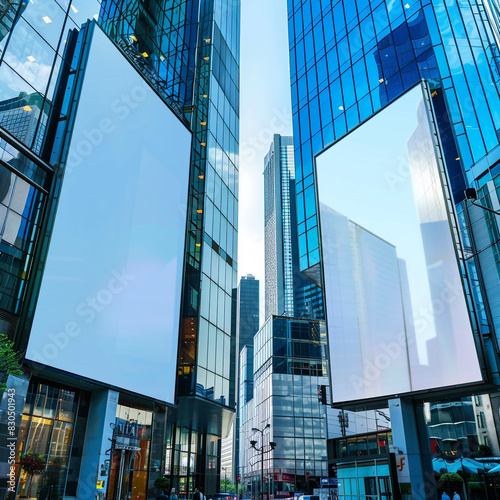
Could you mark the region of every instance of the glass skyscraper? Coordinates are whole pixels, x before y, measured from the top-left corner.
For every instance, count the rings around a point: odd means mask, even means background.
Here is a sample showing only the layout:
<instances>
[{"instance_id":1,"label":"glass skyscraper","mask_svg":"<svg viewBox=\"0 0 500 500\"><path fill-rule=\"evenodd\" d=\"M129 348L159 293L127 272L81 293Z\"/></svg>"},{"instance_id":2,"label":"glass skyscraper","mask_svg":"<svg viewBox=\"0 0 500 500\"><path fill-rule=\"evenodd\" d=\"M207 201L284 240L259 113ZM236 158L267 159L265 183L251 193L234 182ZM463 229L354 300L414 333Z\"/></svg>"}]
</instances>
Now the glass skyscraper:
<instances>
[{"instance_id":1,"label":"glass skyscraper","mask_svg":"<svg viewBox=\"0 0 500 500\"><path fill-rule=\"evenodd\" d=\"M314 190L313 157L423 79L429 83L453 198L461 223L461 229L465 242L470 238L469 232L476 222L478 234L488 225L484 212L471 213L472 222L467 223L463 205L465 187L482 188L479 194L485 205L496 198L493 180L498 174L497 168L500 120L497 6L495 2L464 2L451 4L441 1L393 2L360 0L353 2L338 1L333 3L289 0L288 6L291 80L296 169L297 207L299 233L300 267L313 277L320 259ZM497 283L492 283L484 269L496 266L496 241L493 233L485 239L485 245L471 243L471 258L467 263L480 329L486 336L497 326L500 310L495 305L500 290Z\"/></svg>"},{"instance_id":2,"label":"glass skyscraper","mask_svg":"<svg viewBox=\"0 0 500 500\"><path fill-rule=\"evenodd\" d=\"M259 299L260 295L259 290L260 281L256 279L253 275L249 274L246 276L242 276L239 285L237 292L236 317L236 325L238 338L239 352L246 346L253 347L253 339L259 328L259 314L260 304Z\"/></svg>"},{"instance_id":3,"label":"glass skyscraper","mask_svg":"<svg viewBox=\"0 0 500 500\"><path fill-rule=\"evenodd\" d=\"M181 260L180 327L178 338L179 351L167 353L174 358L176 401L148 397L148 391L121 391L92 373L93 359L88 359L89 375L74 377L70 370L61 379L48 356L45 363L26 361L28 386L18 391L17 470L21 472L19 452L33 451L46 457L49 485L35 477L31 494L53 485L63 495L93 498L98 494L119 499L128 497L146 498L156 478L165 475L182 495L200 485L207 494L219 490L220 439L228 430L235 406L235 337L231 331L232 291L236 286L239 88L239 2L183 0L174 2L102 1L39 1L5 3L0 12L0 325L21 352L29 345L44 269L51 258L49 244L53 228L65 215L57 211L60 196L64 196L66 174L81 173L86 158L106 150L118 130L133 126L134 141L123 142L117 151L148 143L143 132L160 116L175 116L175 127L189 131L193 139L184 154L190 157L187 197L176 207L181 220L186 217L184 256ZM122 82L140 75L142 82L110 103L111 113L84 130L85 140L71 136L76 122L93 107L79 107L80 94L91 77L87 62L92 55L100 29L106 34L114 61L126 59L132 73L122 74ZM145 99L157 99L157 113L145 122L132 123L125 118L143 107ZM101 318L103 302L116 302L110 287L98 288L97 308L86 317ZM100 437L86 426L102 424L101 439L113 438L113 448L106 458L95 446ZM151 318L144 317L145 324L136 326L136 338L147 344ZM27 494L27 476L23 471L9 496ZM157 241L152 231L142 227L141 241ZM152 194L153 178L136 185L138 192L145 189ZM123 345L117 345L118 351L109 350L110 358L123 356ZM165 161L175 161L173 151L164 151ZM174 129L163 129L166 145ZM100 480L86 480L90 468ZM156 222L154 211L150 211L151 228ZM127 274L116 272L125 284ZM151 382L160 377L151 372ZM98 324L92 318L91 331ZM124 370L134 370L123 362ZM111 86L103 80L103 89Z\"/></svg>"},{"instance_id":4,"label":"glass skyscraper","mask_svg":"<svg viewBox=\"0 0 500 500\"><path fill-rule=\"evenodd\" d=\"M500 141L500 87L498 2L488 0L456 2L436 0L399 1L367 0L320 2L309 0L288 0L288 21L294 142L295 153L300 269L317 282L321 282L322 255L318 229L319 224L318 181L315 177L315 163L319 154L334 143L343 139L366 121L424 80L435 122L440 153L449 187L449 197L458 221L458 236L464 252L460 270L471 311L473 330L489 357L487 379L498 384L497 334L500 316L498 270L498 220L491 214L465 201L465 188L476 188L480 204L494 210L499 208ZM399 178L406 180L410 177L409 165L399 164ZM343 170L353 169L355 164L344 160ZM399 470L400 481L405 482L409 479ZM336 311L327 311L327 315L334 321ZM373 186L373 200L377 199L377 186ZM359 148L370 147L360 143Z\"/></svg>"},{"instance_id":5,"label":"glass skyscraper","mask_svg":"<svg viewBox=\"0 0 500 500\"><path fill-rule=\"evenodd\" d=\"M265 197L264 201L265 223L265 311L266 319L271 315L323 319L322 297L320 288L300 272L297 227L295 183L295 166L292 137L275 134L268 153L264 160L264 183Z\"/></svg>"},{"instance_id":6,"label":"glass skyscraper","mask_svg":"<svg viewBox=\"0 0 500 500\"><path fill-rule=\"evenodd\" d=\"M237 163L238 143L236 135L239 112L239 6L238 2L205 2L189 1L152 3L150 12L146 12L137 1L115 3L111 0L102 6L102 24L104 29L146 77L151 75L159 91L189 122L197 140L193 141L191 178L188 211L190 215L187 232L186 259L186 280L183 299L183 314L185 325L181 334L181 349L178 384L180 395L194 395L196 387L214 388L214 399L228 403L230 379L228 372L221 372L219 367L230 364L228 360L215 363L215 352L230 352L231 292L236 285L237 221ZM193 338L191 320L195 321L195 330L200 333Z\"/></svg>"},{"instance_id":7,"label":"glass skyscraper","mask_svg":"<svg viewBox=\"0 0 500 500\"><path fill-rule=\"evenodd\" d=\"M248 445L250 440L258 440L258 446L264 446L264 494L268 493L278 497L288 497L299 491L311 492L320 486L320 479L327 475L326 432L327 421L326 408L318 399L318 386L327 384L327 373L325 357L326 335L324 322L320 321L271 316L257 333L253 350L245 349L240 356L240 444L240 470L245 492L256 496L261 487L260 475L261 471L260 453ZM249 366L253 372L254 395L249 401L246 390ZM255 429L264 429L268 423L270 427L262 434L263 442ZM277 443L274 450L270 451L269 442Z\"/></svg>"},{"instance_id":8,"label":"glass skyscraper","mask_svg":"<svg viewBox=\"0 0 500 500\"><path fill-rule=\"evenodd\" d=\"M240 352L240 424L239 428L240 444L239 456L241 477L246 493L256 495L258 491L278 497L287 497L302 491L311 492L320 485L320 478L327 475L326 439L327 433L327 410L318 399L318 388L327 384L325 323L318 320L323 318L323 301L320 287L299 271L295 184L295 169L292 138L275 134L268 153L264 160L265 266L265 307L266 321L255 336L252 350L248 347ZM254 429L267 429L258 445L264 447L264 485L259 477L260 467L257 451L247 445L250 440L260 439ZM270 451L270 441L278 445Z\"/></svg>"},{"instance_id":9,"label":"glass skyscraper","mask_svg":"<svg viewBox=\"0 0 500 500\"><path fill-rule=\"evenodd\" d=\"M242 352L247 349L252 352L254 337L259 328L259 311L260 307L259 298L260 294L259 289L260 282L251 273L241 277L238 287L233 290L233 299L232 324L233 334L237 339L238 350L232 355L231 362L235 366ZM239 410L237 410L232 428L228 437L222 440L221 478L225 475L230 482L234 482L238 476L239 434L238 430L240 418ZM240 381L240 371L237 375L237 391L243 390L243 396L237 392L236 401L241 409L241 397L245 402L253 397L253 364L246 370L243 382Z\"/></svg>"}]
</instances>

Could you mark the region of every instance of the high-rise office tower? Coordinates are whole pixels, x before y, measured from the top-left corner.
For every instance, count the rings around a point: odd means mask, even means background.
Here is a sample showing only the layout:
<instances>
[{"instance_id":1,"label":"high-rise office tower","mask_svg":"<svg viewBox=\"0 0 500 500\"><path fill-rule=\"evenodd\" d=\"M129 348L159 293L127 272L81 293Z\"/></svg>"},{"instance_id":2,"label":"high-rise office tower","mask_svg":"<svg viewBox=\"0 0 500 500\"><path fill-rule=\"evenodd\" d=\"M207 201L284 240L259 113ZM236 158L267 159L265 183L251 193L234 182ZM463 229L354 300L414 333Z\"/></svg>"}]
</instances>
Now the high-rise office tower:
<instances>
[{"instance_id":1,"label":"high-rise office tower","mask_svg":"<svg viewBox=\"0 0 500 500\"><path fill-rule=\"evenodd\" d=\"M240 471L246 495L257 496L262 487L264 495L293 496L295 492L304 491L312 493L314 488L320 487L322 477L327 477L326 423L326 408L318 399L318 386L327 385L325 355L326 342L325 323L317 320L297 319L272 315L264 324L255 337L253 352L247 347L240 356ZM252 399L248 399L245 390L250 366L252 370L254 391ZM256 441L257 449L251 446L250 441ZM261 480L262 467L264 474L264 485ZM276 443L274 450L270 443Z\"/></svg>"},{"instance_id":2,"label":"high-rise office tower","mask_svg":"<svg viewBox=\"0 0 500 500\"><path fill-rule=\"evenodd\" d=\"M318 387L327 385L325 355L325 323L312 318L322 318L323 304L320 287L299 272L299 263L295 187L295 172L292 138L274 135L270 149L264 160L265 264L265 289L266 321L255 337L253 351L248 348L240 353L240 446L239 455L241 476L247 494L261 492L286 497L298 491L313 492L327 472L326 447L326 410L318 399ZM249 440L257 441L264 451L263 464L259 463L259 451L248 446ZM264 484L259 476L264 468ZM271 442L277 443L275 449L271 449ZM260 436L256 429L264 431Z\"/></svg>"},{"instance_id":3,"label":"high-rise office tower","mask_svg":"<svg viewBox=\"0 0 500 500\"><path fill-rule=\"evenodd\" d=\"M366 228L391 242L390 238L373 229L380 220L389 231L404 212L404 203L390 205L405 189L416 199L413 209L419 218L418 228L427 268L416 281L428 283L433 306L413 306L414 321L426 309L434 314L428 322L415 323L417 346L406 338L402 344L414 368L436 366L426 374L424 368L412 375L413 388L397 391L399 395L423 384L427 392L420 399L450 395L440 388L471 381L486 392L489 383L498 384L497 332L500 325L498 266L498 221L495 215L465 199L465 188L476 188L479 205L498 211L499 200L496 188L500 172L500 76L498 62L498 3L489 1L452 3L435 0L426 2L376 1L288 2L291 81L299 238L300 270L319 283L323 281L331 347L351 326L339 322L331 303L344 293L334 276L343 271L331 265L331 251L323 245L326 232L319 207L328 195L348 217L359 208L360 218L373 218ZM430 466L430 452L418 451L418 444L402 437L404 428L426 430L422 420L410 422L407 403L404 399L390 403L395 452L424 471L411 478L398 468L399 482L411 484L413 498L420 498ZM352 377L333 379L333 403L344 401L336 398L336 382L350 401L361 399L351 389ZM379 376L365 372L358 387L370 393ZM443 289L451 290L456 281L452 315L444 306ZM459 314L458 301L468 333L462 335L454 322ZM383 138L389 155L384 167L379 144ZM451 249L449 262L440 254L446 246ZM409 271L409 286L415 293L413 271ZM476 368L459 373L453 366L464 366ZM351 366L359 366L346 350L345 355ZM402 360L397 356L388 364L389 370ZM367 494L373 479L366 477L364 487ZM403 138L400 131L412 121L411 127ZM407 258L398 242L398 257ZM457 280L446 281L452 270ZM445 233L448 242L436 243ZM468 352L459 350L467 343ZM387 207L384 215L377 209ZM458 395L467 395L464 387Z\"/></svg>"},{"instance_id":4,"label":"high-rise office tower","mask_svg":"<svg viewBox=\"0 0 500 500\"><path fill-rule=\"evenodd\" d=\"M0 74L1 203L0 208L0 323L19 352L26 352L22 377L9 377L8 388L16 390L15 474L0 486L10 497L46 495L144 499L155 494L154 479L165 475L181 495L201 486L207 494L219 490L220 440L228 431L235 405L235 337L231 331L231 300L236 283L239 80L239 2L148 2L107 0L83 2L11 2L2 7ZM44 474L29 475L20 452L42 455L46 463ZM9 453L1 454L2 477L7 477ZM7 437L7 425L0 432Z\"/></svg>"},{"instance_id":5,"label":"high-rise office tower","mask_svg":"<svg viewBox=\"0 0 500 500\"><path fill-rule=\"evenodd\" d=\"M237 292L237 302L236 306L237 316L236 324L239 349L238 355L245 346L253 346L253 338L259 328L259 320L260 300L259 288L260 282L253 275L249 274L246 276L242 276L239 285Z\"/></svg>"},{"instance_id":6,"label":"high-rise office tower","mask_svg":"<svg viewBox=\"0 0 500 500\"><path fill-rule=\"evenodd\" d=\"M265 311L266 319L272 315L323 319L323 306L320 288L301 273L299 269L299 254L295 188L295 167L292 138L275 134L269 151L264 160L264 184L265 196L264 200L265 222Z\"/></svg>"},{"instance_id":7,"label":"high-rise office tower","mask_svg":"<svg viewBox=\"0 0 500 500\"><path fill-rule=\"evenodd\" d=\"M255 335L259 328L259 312L260 308L259 297L259 282L251 273L241 277L238 287L233 290L233 300L232 324L233 334L237 339L238 349L231 361L234 365L245 347L252 349ZM237 481L239 465L238 461L239 439L239 410L235 416L233 425L229 436L222 441L221 479L224 476L233 483ZM253 398L253 383L245 378L244 386L245 400ZM237 390L240 391L240 373L237 373ZM254 374L251 366L247 372ZM241 395L238 395L236 401L241 400Z\"/></svg>"},{"instance_id":8,"label":"high-rise office tower","mask_svg":"<svg viewBox=\"0 0 500 500\"><path fill-rule=\"evenodd\" d=\"M315 215L313 158L328 145L337 140L423 79L427 80L430 85L454 201L461 212L465 186L485 187L495 175L495 157L490 155L499 144L497 131L500 127L500 104L498 90L497 46L488 2L482 2L477 11L468 4L450 6L440 1L434 1L426 5L382 2L374 6L365 2L357 3L339 1L327 6L308 1L301 4L289 1L289 18L290 58L296 168L297 206L301 260L300 268L312 275L320 260ZM490 310L492 325L487 325L485 308L479 302L496 296L497 289L486 276L482 281L479 276L474 283L479 310L483 312L482 329L491 330L500 311ZM478 260L487 262L493 251L491 247L478 253ZM484 197L489 198L489 189L484 188Z\"/></svg>"},{"instance_id":9,"label":"high-rise office tower","mask_svg":"<svg viewBox=\"0 0 500 500\"><path fill-rule=\"evenodd\" d=\"M0 125L17 139L24 142L33 141L36 132L40 129L41 133L36 134L39 142L43 136L43 131L47 117L42 111L41 106L43 99L41 95L36 93L29 95L22 91L17 97L4 101L0 105ZM25 204L29 195L29 185L6 168L2 173L0 192L0 209L2 213L1 217L4 221L4 225L1 230L3 241L15 247L19 237L19 231L23 217L8 209L13 206L21 207ZM28 160L14 157L8 159L8 164L21 171L29 167ZM7 309L11 307L15 298L4 293L3 297L3 307ZM6 271L4 280L13 282L13 273ZM4 333L13 333L7 324Z\"/></svg>"},{"instance_id":10,"label":"high-rise office tower","mask_svg":"<svg viewBox=\"0 0 500 500\"><path fill-rule=\"evenodd\" d=\"M259 329L260 315L260 281L255 279L254 275L249 274L242 276L237 291L236 317L237 325L238 351L235 361L239 359L243 350L253 353L254 337ZM237 376L238 388L238 408L233 429L234 435L233 459L234 469L234 478L240 477L240 470L241 468L239 460L240 436L238 431L241 417L240 409L243 403L253 398L253 357L249 354L249 362L243 373L240 366Z\"/></svg>"}]
</instances>

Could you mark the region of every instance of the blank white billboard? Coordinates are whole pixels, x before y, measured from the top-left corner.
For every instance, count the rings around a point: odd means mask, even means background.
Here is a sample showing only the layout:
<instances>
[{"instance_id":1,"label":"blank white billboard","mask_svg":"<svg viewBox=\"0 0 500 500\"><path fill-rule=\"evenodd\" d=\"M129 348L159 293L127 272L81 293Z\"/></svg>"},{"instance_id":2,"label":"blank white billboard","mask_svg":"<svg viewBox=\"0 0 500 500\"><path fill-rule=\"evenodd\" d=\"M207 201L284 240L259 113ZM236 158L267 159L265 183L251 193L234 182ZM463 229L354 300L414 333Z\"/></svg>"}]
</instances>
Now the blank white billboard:
<instances>
[{"instance_id":1,"label":"blank white billboard","mask_svg":"<svg viewBox=\"0 0 500 500\"><path fill-rule=\"evenodd\" d=\"M326 303L333 398L334 402L362 400L477 382L482 378L445 199L422 89L419 85L318 156L316 161L324 287Z\"/></svg>"},{"instance_id":2,"label":"blank white billboard","mask_svg":"<svg viewBox=\"0 0 500 500\"><path fill-rule=\"evenodd\" d=\"M96 26L86 69L46 266L26 355L28 359L166 402L174 402L180 314L180 304L185 238L191 141L191 133L152 90Z\"/></svg>"}]
</instances>

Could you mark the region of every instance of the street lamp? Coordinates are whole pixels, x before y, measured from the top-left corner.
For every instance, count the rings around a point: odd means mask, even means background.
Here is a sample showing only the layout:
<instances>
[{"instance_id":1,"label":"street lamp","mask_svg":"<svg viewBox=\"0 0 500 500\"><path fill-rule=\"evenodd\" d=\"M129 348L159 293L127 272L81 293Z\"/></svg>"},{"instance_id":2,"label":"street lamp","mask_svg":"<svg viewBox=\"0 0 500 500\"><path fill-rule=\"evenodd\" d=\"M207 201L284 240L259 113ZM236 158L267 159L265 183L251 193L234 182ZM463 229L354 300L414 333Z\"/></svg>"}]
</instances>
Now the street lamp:
<instances>
[{"instance_id":1,"label":"street lamp","mask_svg":"<svg viewBox=\"0 0 500 500\"><path fill-rule=\"evenodd\" d=\"M338 412L338 419L341 430L341 433L344 438L346 435L346 430L349 426L349 415L348 413L346 414L343 409Z\"/></svg>"},{"instance_id":2,"label":"street lamp","mask_svg":"<svg viewBox=\"0 0 500 500\"><path fill-rule=\"evenodd\" d=\"M252 428L252 431L261 433L261 445L259 449L256 445L258 441L252 440L250 441L251 447L257 451L261 451L261 500L265 499L264 498L264 451L265 447L263 441L263 435L265 430L272 426L268 423L262 430L257 428ZM273 450L277 444L271 441L269 444L269 451Z\"/></svg>"},{"instance_id":3,"label":"street lamp","mask_svg":"<svg viewBox=\"0 0 500 500\"><path fill-rule=\"evenodd\" d=\"M224 472L224 492L227 492L227 467L222 467L222 468Z\"/></svg>"},{"instance_id":4,"label":"street lamp","mask_svg":"<svg viewBox=\"0 0 500 500\"><path fill-rule=\"evenodd\" d=\"M466 200L470 200L472 204L484 210L500 216L500 212L493 210L488 207L486 207L477 203L476 202L478 198L476 189L474 188L467 188L465 191Z\"/></svg>"}]
</instances>

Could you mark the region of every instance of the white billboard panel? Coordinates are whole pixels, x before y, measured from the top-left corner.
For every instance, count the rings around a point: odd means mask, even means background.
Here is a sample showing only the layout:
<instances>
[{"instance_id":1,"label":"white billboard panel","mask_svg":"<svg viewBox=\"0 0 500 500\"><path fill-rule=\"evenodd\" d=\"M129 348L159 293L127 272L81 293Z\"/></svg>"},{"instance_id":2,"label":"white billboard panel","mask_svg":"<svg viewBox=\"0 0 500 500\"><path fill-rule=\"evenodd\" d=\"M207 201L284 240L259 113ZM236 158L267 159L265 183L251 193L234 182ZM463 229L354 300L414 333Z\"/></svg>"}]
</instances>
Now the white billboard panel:
<instances>
[{"instance_id":1,"label":"white billboard panel","mask_svg":"<svg viewBox=\"0 0 500 500\"><path fill-rule=\"evenodd\" d=\"M101 31L96 26L86 69L59 203L47 261L27 352L28 359L167 402L174 401L187 205L191 134L144 81Z\"/></svg>"},{"instance_id":2,"label":"white billboard panel","mask_svg":"<svg viewBox=\"0 0 500 500\"><path fill-rule=\"evenodd\" d=\"M418 86L318 156L316 161L321 243L334 402L363 400L476 382L482 378L444 195L422 88Z\"/></svg>"}]
</instances>

